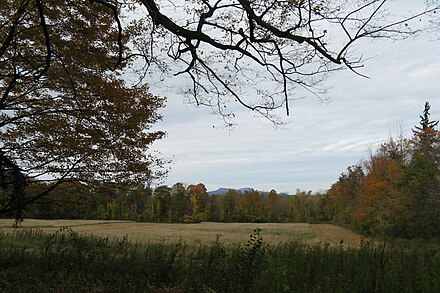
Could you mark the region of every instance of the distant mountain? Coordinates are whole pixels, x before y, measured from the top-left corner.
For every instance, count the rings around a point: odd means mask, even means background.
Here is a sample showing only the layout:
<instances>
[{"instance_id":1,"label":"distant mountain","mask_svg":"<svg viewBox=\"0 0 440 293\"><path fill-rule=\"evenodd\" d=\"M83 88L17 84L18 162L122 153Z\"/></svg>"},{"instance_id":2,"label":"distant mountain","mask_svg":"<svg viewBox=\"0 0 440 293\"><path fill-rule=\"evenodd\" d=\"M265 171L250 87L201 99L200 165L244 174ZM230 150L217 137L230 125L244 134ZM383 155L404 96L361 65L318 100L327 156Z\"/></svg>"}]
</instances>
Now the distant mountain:
<instances>
[{"instance_id":1,"label":"distant mountain","mask_svg":"<svg viewBox=\"0 0 440 293\"><path fill-rule=\"evenodd\" d=\"M240 193L249 192L255 190L251 188L242 188L238 189L228 188L218 188L217 190L209 191L208 192L209 195L221 195L229 191L230 190L235 190Z\"/></svg>"},{"instance_id":2,"label":"distant mountain","mask_svg":"<svg viewBox=\"0 0 440 293\"><path fill-rule=\"evenodd\" d=\"M229 189L227 188L218 188L218 189L211 191L206 192L210 195L220 195L225 193L229 191Z\"/></svg>"},{"instance_id":3,"label":"distant mountain","mask_svg":"<svg viewBox=\"0 0 440 293\"><path fill-rule=\"evenodd\" d=\"M207 191L208 195L220 195L224 194L230 190L235 190L240 193L250 192L256 190L252 188L242 188L238 189L230 188L218 188L218 189L211 191ZM263 191L259 191L257 190L259 193L265 196L269 194L271 192ZM277 195L281 196L285 196L289 194L284 192Z\"/></svg>"}]
</instances>

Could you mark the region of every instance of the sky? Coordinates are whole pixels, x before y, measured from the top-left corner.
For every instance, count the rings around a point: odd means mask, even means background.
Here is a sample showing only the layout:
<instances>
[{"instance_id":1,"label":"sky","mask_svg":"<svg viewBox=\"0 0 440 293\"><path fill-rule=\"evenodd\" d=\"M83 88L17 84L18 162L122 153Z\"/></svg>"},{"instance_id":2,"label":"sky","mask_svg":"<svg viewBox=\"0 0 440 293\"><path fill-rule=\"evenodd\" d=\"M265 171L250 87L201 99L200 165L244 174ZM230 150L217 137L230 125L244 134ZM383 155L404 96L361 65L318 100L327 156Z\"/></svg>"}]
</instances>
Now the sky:
<instances>
[{"instance_id":1,"label":"sky","mask_svg":"<svg viewBox=\"0 0 440 293\"><path fill-rule=\"evenodd\" d=\"M357 50L372 58L364 62L362 73L370 77L365 79L347 70L333 73L323 84L329 88L328 96L331 100L325 104L312 97L294 101L291 105L291 114L282 116L286 126L281 129L274 128L272 123L243 109L237 115L238 125L232 130L213 126L222 125L221 118L211 113L210 108L188 105L179 93L152 86L151 91L155 94L167 96L167 105L161 112L165 118L154 127L167 132L167 137L161 141L155 142L153 149L160 151L163 157L172 160L168 177L160 183L170 185L179 182L190 184L204 183L209 191L222 187L231 188L249 187L262 191L274 189L278 192L295 193L297 189L317 191L327 190L349 166L368 158L369 152L392 136L396 136L403 130L407 137L411 137L411 129L418 124L426 101L431 103L431 119L440 120L440 41L422 37L395 42L385 41L363 43Z\"/></svg>"}]
</instances>

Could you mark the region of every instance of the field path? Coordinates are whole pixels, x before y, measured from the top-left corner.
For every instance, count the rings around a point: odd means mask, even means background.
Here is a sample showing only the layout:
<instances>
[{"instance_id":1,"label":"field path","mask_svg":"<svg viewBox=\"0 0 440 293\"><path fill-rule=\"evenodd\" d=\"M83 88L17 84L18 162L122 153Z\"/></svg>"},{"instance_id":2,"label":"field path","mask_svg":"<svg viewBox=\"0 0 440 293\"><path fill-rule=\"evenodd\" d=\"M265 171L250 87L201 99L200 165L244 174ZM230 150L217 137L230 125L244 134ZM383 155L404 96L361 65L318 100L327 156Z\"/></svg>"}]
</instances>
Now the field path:
<instances>
[{"instance_id":1,"label":"field path","mask_svg":"<svg viewBox=\"0 0 440 293\"><path fill-rule=\"evenodd\" d=\"M249 239L249 235L257 228L261 229L261 234L265 242L272 244L298 240L308 243L317 243L322 242L337 245L342 239L346 245L358 246L363 236L341 227L328 224L284 223L213 223L207 222L196 224L139 223L124 221L80 220L37 220L27 219L22 224L22 228L38 228L51 233L58 231L62 227L70 227L74 231L82 234L113 238L128 237L128 240L136 242L175 242L181 239L188 244L207 243L214 242L217 236L225 243L246 243ZM0 224L0 229L4 231L14 231L11 227L13 221L1 219Z\"/></svg>"}]
</instances>

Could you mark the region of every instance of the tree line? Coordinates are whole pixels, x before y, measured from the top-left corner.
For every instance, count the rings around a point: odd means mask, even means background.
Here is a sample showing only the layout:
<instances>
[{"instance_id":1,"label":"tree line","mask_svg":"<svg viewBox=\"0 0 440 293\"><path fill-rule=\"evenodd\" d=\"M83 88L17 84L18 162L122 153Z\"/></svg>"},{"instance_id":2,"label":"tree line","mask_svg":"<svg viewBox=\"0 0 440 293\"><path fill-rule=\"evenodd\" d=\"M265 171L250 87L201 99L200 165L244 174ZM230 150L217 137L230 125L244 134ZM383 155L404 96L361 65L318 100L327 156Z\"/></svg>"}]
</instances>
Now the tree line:
<instances>
[{"instance_id":1,"label":"tree line","mask_svg":"<svg viewBox=\"0 0 440 293\"><path fill-rule=\"evenodd\" d=\"M431 238L440 236L440 135L437 129L438 121L430 120L430 104L426 103L418 126L413 127L413 134L411 138L400 137L392 138L385 142L363 162L349 167L327 191L322 193L315 193L299 190L293 195L279 194L274 190L263 192L253 190L242 192L232 189L223 194L209 195L204 184L186 185L178 182L172 186L163 185L153 188L137 185L118 183L94 183L64 182L49 196L42 199L25 209L25 218L45 218L125 220L156 222L177 222L192 223L206 221L231 222L305 222L309 223L326 222L349 226L363 234L409 238ZM46 182L35 182L28 186L26 192L30 194L36 194L51 187Z\"/></svg>"},{"instance_id":2,"label":"tree line","mask_svg":"<svg viewBox=\"0 0 440 293\"><path fill-rule=\"evenodd\" d=\"M227 222L318 222L328 220L322 217L326 194L315 193L298 190L295 195L279 194L274 190L263 192L253 190L242 192L232 189L223 194L209 195L204 184L188 185L177 183L171 186L163 185L155 188L135 187L118 184L82 184L78 182L65 182L59 186L52 195L27 208L25 212L25 217L32 218L57 219L87 219L124 220L154 222L194 223L204 221ZM44 183L36 183L29 187L28 193L37 193L41 189L47 188Z\"/></svg>"}]
</instances>

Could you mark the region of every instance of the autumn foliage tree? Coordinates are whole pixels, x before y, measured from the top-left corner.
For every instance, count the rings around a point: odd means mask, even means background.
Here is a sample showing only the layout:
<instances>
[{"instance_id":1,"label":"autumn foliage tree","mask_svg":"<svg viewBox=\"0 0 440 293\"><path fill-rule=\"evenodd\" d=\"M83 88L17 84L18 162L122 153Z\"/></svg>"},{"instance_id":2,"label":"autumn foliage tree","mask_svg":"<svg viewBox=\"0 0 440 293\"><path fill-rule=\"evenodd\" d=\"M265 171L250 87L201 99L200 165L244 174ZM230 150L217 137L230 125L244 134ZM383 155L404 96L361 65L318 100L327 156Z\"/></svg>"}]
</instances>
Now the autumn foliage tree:
<instances>
[{"instance_id":1,"label":"autumn foliage tree","mask_svg":"<svg viewBox=\"0 0 440 293\"><path fill-rule=\"evenodd\" d=\"M364 171L361 165L354 165L347 168L347 172L341 174L337 182L333 184L329 190L328 190L326 206L323 210L333 222L341 224L347 224L352 222L354 206L356 205L356 198L363 183L364 175L365 177Z\"/></svg>"},{"instance_id":2,"label":"autumn foliage tree","mask_svg":"<svg viewBox=\"0 0 440 293\"><path fill-rule=\"evenodd\" d=\"M184 222L200 222L203 220L208 196L206 186L202 183L195 185L189 185L187 188L187 195L189 200L191 204L191 214L184 216Z\"/></svg>"},{"instance_id":3,"label":"autumn foliage tree","mask_svg":"<svg viewBox=\"0 0 440 293\"><path fill-rule=\"evenodd\" d=\"M350 225L363 233L384 236L394 236L408 238L431 238L440 236L440 164L439 160L440 152L440 137L437 129L438 121L430 119L430 104L426 103L418 125L413 130L413 136L409 139L391 139L387 142L382 144L374 154L359 167L363 174L360 180L350 181L359 183L355 185L349 184L350 178L356 178L353 174L353 168L349 168L348 173L341 176L338 181L330 187L324 209L334 222L340 222L340 215L348 215L343 223ZM353 189L348 186L359 186Z\"/></svg>"},{"instance_id":4,"label":"autumn foliage tree","mask_svg":"<svg viewBox=\"0 0 440 293\"><path fill-rule=\"evenodd\" d=\"M358 192L354 209L353 222L359 230L366 234L382 234L389 233L395 224L396 215L400 210L403 204L398 185L400 181L401 173L401 167L398 161L394 160L379 152L371 157L369 161L365 163L366 175L363 180L360 190Z\"/></svg>"},{"instance_id":5,"label":"autumn foliage tree","mask_svg":"<svg viewBox=\"0 0 440 293\"><path fill-rule=\"evenodd\" d=\"M21 210L29 204L46 195L64 181L73 180L89 181L94 180L129 181L148 183L155 178L162 175L160 160L148 154L148 149L152 142L163 137L164 133L160 131L151 131L151 126L162 117L156 111L163 106L164 100L149 93L147 84L137 85L126 82L123 75L130 62L129 56L131 52L128 42L135 31L127 26L122 36L120 24L122 18L117 7L111 4L92 4L96 1L46 0L0 1L0 189L0 214L17 210L17 219L21 217ZM37 180L50 181L46 188L38 194L29 195L26 190L27 184Z\"/></svg>"}]
</instances>

